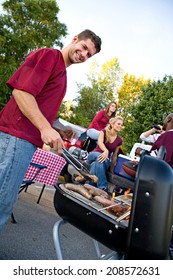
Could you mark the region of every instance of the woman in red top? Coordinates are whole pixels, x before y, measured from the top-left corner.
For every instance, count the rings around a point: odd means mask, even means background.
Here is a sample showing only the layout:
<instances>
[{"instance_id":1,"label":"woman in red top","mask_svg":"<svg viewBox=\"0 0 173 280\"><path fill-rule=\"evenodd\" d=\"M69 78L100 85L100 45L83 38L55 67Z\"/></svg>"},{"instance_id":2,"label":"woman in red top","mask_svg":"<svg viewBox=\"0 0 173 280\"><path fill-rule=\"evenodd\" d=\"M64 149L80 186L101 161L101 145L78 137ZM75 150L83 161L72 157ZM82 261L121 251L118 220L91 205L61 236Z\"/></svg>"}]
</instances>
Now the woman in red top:
<instances>
[{"instance_id":1,"label":"woman in red top","mask_svg":"<svg viewBox=\"0 0 173 280\"><path fill-rule=\"evenodd\" d=\"M113 101L109 103L106 109L107 110L100 110L95 116L88 128L87 132L87 136L93 139L94 140L98 140L99 132L106 127L106 126L109 122L110 118L115 117L117 109L117 105L115 101Z\"/></svg>"},{"instance_id":2,"label":"woman in red top","mask_svg":"<svg viewBox=\"0 0 173 280\"><path fill-rule=\"evenodd\" d=\"M106 173L109 167L110 167L110 171L113 172L120 146L122 145L122 141L121 137L118 136L118 132L122 129L123 122L123 118L121 116L117 116L115 117L110 119L109 124L99 133L98 144L96 147L93 151L89 153L88 158L87 160L90 165L90 174L95 175L98 177L98 181L97 186L98 188L108 190L108 183L106 175ZM85 182L91 184L93 184L90 182Z\"/></svg>"}]
</instances>

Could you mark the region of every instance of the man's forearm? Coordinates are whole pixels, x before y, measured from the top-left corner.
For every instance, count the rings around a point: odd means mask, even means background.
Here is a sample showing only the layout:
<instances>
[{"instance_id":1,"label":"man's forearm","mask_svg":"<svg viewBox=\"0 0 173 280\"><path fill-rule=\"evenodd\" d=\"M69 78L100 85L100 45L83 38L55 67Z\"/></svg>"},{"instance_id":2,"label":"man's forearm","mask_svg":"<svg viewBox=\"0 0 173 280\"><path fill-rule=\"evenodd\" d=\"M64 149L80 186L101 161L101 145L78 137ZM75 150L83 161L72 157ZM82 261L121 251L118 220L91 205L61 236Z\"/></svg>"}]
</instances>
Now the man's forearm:
<instances>
[{"instance_id":1,"label":"man's forearm","mask_svg":"<svg viewBox=\"0 0 173 280\"><path fill-rule=\"evenodd\" d=\"M150 136L152 134L156 132L157 131L153 128L143 133L144 137L146 138Z\"/></svg>"}]
</instances>

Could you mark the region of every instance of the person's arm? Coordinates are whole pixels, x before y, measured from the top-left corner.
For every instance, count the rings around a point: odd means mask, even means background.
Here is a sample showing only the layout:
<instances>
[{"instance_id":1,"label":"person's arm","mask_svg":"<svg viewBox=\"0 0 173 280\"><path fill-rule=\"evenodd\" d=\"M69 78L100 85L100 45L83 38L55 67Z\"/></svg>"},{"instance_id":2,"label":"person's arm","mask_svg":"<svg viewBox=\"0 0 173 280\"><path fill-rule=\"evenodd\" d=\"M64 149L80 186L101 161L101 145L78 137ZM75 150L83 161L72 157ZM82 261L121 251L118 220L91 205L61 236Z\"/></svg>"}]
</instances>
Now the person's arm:
<instances>
[{"instance_id":1,"label":"person's arm","mask_svg":"<svg viewBox=\"0 0 173 280\"><path fill-rule=\"evenodd\" d=\"M140 139L143 141L151 143L155 142L154 141L153 132L154 134L156 130L154 129L156 128L153 128L149 130L145 132L144 132L140 135Z\"/></svg>"},{"instance_id":2,"label":"person's arm","mask_svg":"<svg viewBox=\"0 0 173 280\"><path fill-rule=\"evenodd\" d=\"M103 152L102 153L98 158L98 161L102 163L103 162L107 160L109 155L109 152L104 143L104 132L102 131L100 131L98 139L98 145Z\"/></svg>"},{"instance_id":3,"label":"person's arm","mask_svg":"<svg viewBox=\"0 0 173 280\"><path fill-rule=\"evenodd\" d=\"M117 147L112 157L111 163L110 166L110 172L114 173L112 172L114 172L114 168L116 163L118 154L120 147L121 146L117 146Z\"/></svg>"},{"instance_id":4,"label":"person's arm","mask_svg":"<svg viewBox=\"0 0 173 280\"><path fill-rule=\"evenodd\" d=\"M155 128L151 128L151 129L143 133L144 137L146 138L151 135L151 134L156 133L157 130Z\"/></svg>"},{"instance_id":5,"label":"person's arm","mask_svg":"<svg viewBox=\"0 0 173 280\"><path fill-rule=\"evenodd\" d=\"M14 89L12 93L13 96L18 106L21 111L40 132L42 141L58 152L58 154L62 154L62 151L63 141L60 135L56 130L52 128L50 124L44 116L40 110L34 96L31 94L27 92L15 89Z\"/></svg>"},{"instance_id":6,"label":"person's arm","mask_svg":"<svg viewBox=\"0 0 173 280\"><path fill-rule=\"evenodd\" d=\"M95 116L92 122L92 128L96 128L95 129L100 131L101 129L102 131L103 127L101 127L99 123L101 118L102 118L104 111L102 110L98 112Z\"/></svg>"},{"instance_id":7,"label":"person's arm","mask_svg":"<svg viewBox=\"0 0 173 280\"><path fill-rule=\"evenodd\" d=\"M162 133L162 128L160 125L161 130L158 130L155 128L154 127L147 131L142 133L140 136L140 139L143 141L151 143L154 143L157 138L157 135L155 138L155 135Z\"/></svg>"}]
</instances>

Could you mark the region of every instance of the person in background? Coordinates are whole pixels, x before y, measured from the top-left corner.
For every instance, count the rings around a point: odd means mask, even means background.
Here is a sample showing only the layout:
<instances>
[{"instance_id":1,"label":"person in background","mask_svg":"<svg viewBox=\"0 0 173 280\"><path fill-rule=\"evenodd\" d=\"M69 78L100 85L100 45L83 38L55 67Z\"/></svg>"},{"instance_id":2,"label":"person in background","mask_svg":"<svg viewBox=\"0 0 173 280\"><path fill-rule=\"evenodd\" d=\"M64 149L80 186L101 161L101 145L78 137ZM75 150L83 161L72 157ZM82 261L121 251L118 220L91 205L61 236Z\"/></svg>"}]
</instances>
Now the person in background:
<instances>
[{"instance_id":1,"label":"person in background","mask_svg":"<svg viewBox=\"0 0 173 280\"><path fill-rule=\"evenodd\" d=\"M140 136L140 139L145 142L152 143L154 143L163 132L164 134L164 130L163 130L161 125L154 125L151 129L146 131L147 132L143 132Z\"/></svg>"},{"instance_id":2,"label":"person in background","mask_svg":"<svg viewBox=\"0 0 173 280\"><path fill-rule=\"evenodd\" d=\"M140 159L138 158L140 157L136 157L135 152L136 154L136 149L140 148L142 152L142 150L150 151L152 146L152 142L153 144L163 132L164 134L164 130L163 130L161 125L152 125L154 126L150 129L144 132L140 135L140 139L142 140L142 143L135 143L132 148L130 152L130 157L134 160ZM153 152L152 150L151 155L153 156L157 156L157 155L154 150ZM149 143L151 144L144 144L145 142Z\"/></svg>"},{"instance_id":3,"label":"person in background","mask_svg":"<svg viewBox=\"0 0 173 280\"><path fill-rule=\"evenodd\" d=\"M115 117L117 109L117 104L115 101L111 101L107 106L108 107L104 110L100 110L95 116L92 121L87 130L87 136L96 141L98 140L99 132L106 127L106 126L109 122L110 118L111 118Z\"/></svg>"},{"instance_id":4,"label":"person in background","mask_svg":"<svg viewBox=\"0 0 173 280\"><path fill-rule=\"evenodd\" d=\"M59 132L53 129L52 125L56 117L60 106L66 92L67 82L67 75L66 68L73 64L83 63L101 50L101 41L100 37L90 30L86 29L77 35L75 35L69 45L60 51L52 48L44 48L33 51L28 55L23 63L10 78L7 82L7 86L11 89L12 95L9 101L5 106L0 113L0 233L5 223L12 213L12 209L17 197L19 189L36 148L38 147L42 148L44 143L49 146L60 154L62 154L63 141Z\"/></svg>"},{"instance_id":5,"label":"person in background","mask_svg":"<svg viewBox=\"0 0 173 280\"><path fill-rule=\"evenodd\" d=\"M155 142L152 145L149 151L152 156L154 152L155 157L157 154L161 146L164 146L166 150L166 155L164 159L171 167L172 169L173 167L173 113L171 113L165 118L162 129L164 132L163 134L162 132ZM135 159L128 163L127 164L130 169L130 163L132 167L136 167L136 171L138 166L138 165L140 158L137 160ZM143 149L141 150L145 150L147 149Z\"/></svg>"},{"instance_id":6,"label":"person in background","mask_svg":"<svg viewBox=\"0 0 173 280\"><path fill-rule=\"evenodd\" d=\"M151 150L151 151L160 150L158 149L162 146L164 146L166 150L166 155L164 160L173 168L173 113L170 113L165 119L163 124L163 128L164 133L161 134L158 138L153 144Z\"/></svg>"},{"instance_id":7,"label":"person in background","mask_svg":"<svg viewBox=\"0 0 173 280\"><path fill-rule=\"evenodd\" d=\"M90 165L90 173L91 175L95 175L99 178L98 179L97 187L101 189L108 190L108 183L106 175L108 168L110 168L110 171L113 172L115 167L118 153L119 149L122 144L122 140L120 136L118 136L118 132L121 131L123 124L123 119L120 115L115 117L110 119L108 124L99 134L98 143L96 147L93 151L89 153L87 161ZM92 185L94 184L89 181L85 182Z\"/></svg>"},{"instance_id":8,"label":"person in background","mask_svg":"<svg viewBox=\"0 0 173 280\"><path fill-rule=\"evenodd\" d=\"M163 123L163 127L162 128L165 132L161 134L158 138L153 144L151 150L152 151L159 150L161 146L164 146L166 150L166 155L164 159L171 167L172 169L173 167L173 113L170 113L165 119ZM170 245L171 251L173 248L173 224L172 227L172 231L171 236Z\"/></svg>"}]
</instances>

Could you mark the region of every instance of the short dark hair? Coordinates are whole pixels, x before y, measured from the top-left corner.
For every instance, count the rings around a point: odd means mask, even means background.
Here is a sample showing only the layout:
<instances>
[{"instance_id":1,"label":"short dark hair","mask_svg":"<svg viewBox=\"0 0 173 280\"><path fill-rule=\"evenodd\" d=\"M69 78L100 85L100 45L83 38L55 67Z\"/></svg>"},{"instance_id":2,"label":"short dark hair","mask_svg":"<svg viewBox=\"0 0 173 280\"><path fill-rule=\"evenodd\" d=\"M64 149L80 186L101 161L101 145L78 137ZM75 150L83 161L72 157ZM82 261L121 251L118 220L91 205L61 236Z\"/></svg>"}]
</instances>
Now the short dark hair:
<instances>
[{"instance_id":1,"label":"short dark hair","mask_svg":"<svg viewBox=\"0 0 173 280\"><path fill-rule=\"evenodd\" d=\"M87 29L83 31L78 34L78 39L80 40L87 39L91 39L91 40L94 44L96 49L96 53L100 52L101 48L101 44L102 42L100 37L98 36L92 31L88 29Z\"/></svg>"}]
</instances>

